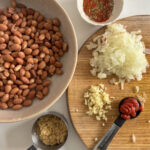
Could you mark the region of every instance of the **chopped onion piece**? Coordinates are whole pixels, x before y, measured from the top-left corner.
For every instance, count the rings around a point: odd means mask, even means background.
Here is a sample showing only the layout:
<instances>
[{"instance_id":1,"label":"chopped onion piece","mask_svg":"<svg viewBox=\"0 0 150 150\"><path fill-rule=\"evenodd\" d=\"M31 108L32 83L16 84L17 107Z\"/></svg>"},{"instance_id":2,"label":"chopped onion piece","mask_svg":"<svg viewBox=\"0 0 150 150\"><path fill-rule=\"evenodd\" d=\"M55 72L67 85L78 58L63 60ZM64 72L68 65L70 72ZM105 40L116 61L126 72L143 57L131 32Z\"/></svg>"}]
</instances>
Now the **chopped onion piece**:
<instances>
[{"instance_id":1,"label":"chopped onion piece","mask_svg":"<svg viewBox=\"0 0 150 150\"><path fill-rule=\"evenodd\" d=\"M146 48L144 53L146 54L150 54L150 49L148 49Z\"/></svg>"}]
</instances>

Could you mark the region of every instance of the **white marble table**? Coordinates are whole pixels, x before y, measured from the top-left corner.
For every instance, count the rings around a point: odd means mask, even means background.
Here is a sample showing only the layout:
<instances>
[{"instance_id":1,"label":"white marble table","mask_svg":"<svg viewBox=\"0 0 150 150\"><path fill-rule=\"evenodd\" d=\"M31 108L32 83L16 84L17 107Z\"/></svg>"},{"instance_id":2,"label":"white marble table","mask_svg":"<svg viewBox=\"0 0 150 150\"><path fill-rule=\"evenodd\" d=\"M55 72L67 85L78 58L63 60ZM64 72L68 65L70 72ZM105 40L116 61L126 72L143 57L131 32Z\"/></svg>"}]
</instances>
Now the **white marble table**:
<instances>
[{"instance_id":1,"label":"white marble table","mask_svg":"<svg viewBox=\"0 0 150 150\"><path fill-rule=\"evenodd\" d=\"M25 150L32 144L31 135L31 131L32 125L36 117L35 118L20 122L14 123L0 123L0 150ZM76 4L76 0L58 0L58 1L64 8L68 13L73 23L77 35L78 43L79 48L90 35L96 31L100 27L95 27L84 22L80 16L77 10ZM70 120L68 112L67 103L66 93L64 93L64 94L53 107L48 110L51 110L56 111L62 113L67 119L69 123L69 137L66 143L63 148L60 149L63 150L87 150L87 149L82 142L73 127ZM122 12L120 18L133 15L144 14L150 14L150 0L124 0L125 2L124 8Z\"/></svg>"}]
</instances>

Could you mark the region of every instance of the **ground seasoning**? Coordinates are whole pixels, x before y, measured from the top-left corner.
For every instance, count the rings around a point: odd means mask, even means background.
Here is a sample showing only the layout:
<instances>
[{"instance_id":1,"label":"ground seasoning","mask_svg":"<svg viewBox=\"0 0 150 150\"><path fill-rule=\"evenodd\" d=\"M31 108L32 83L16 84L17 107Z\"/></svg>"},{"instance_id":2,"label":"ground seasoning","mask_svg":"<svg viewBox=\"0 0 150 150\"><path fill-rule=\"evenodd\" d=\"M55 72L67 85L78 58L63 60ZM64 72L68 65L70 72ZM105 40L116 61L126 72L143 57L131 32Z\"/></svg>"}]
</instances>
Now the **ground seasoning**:
<instances>
[{"instance_id":1,"label":"ground seasoning","mask_svg":"<svg viewBox=\"0 0 150 150\"><path fill-rule=\"evenodd\" d=\"M99 22L103 22L109 19L112 13L113 8L114 4L114 1L112 0L84 0L83 5L84 11L89 18L94 21Z\"/></svg>"},{"instance_id":2,"label":"ground seasoning","mask_svg":"<svg viewBox=\"0 0 150 150\"><path fill-rule=\"evenodd\" d=\"M61 119L56 116L52 115L46 115L42 117L37 121L37 125L36 132L38 135L40 139L45 145L49 145L50 146L64 143L67 137L67 128L65 124Z\"/></svg>"}]
</instances>

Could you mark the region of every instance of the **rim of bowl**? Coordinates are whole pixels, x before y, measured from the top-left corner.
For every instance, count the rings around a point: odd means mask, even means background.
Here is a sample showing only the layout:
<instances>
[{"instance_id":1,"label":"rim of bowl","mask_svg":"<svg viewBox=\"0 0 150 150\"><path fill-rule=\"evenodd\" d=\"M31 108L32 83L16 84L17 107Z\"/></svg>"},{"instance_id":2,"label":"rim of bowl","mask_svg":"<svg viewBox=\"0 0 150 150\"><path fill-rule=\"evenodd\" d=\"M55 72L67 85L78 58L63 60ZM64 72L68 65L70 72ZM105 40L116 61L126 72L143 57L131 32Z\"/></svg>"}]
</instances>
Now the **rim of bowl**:
<instances>
[{"instance_id":1,"label":"rim of bowl","mask_svg":"<svg viewBox=\"0 0 150 150\"><path fill-rule=\"evenodd\" d=\"M114 10L115 9L113 9L112 14L109 18L109 19L103 22L96 22L90 19L89 18L85 13L83 9L83 1L85 0L77 0L77 7L80 15L82 19L86 21L88 23L92 25L98 26L102 26L110 24L116 21L119 17L123 9L124 4L124 0L116 0L117 3L119 3L119 8L120 10L117 14L118 15L115 14L113 14ZM113 16L114 16L116 15L116 16L113 20Z\"/></svg>"},{"instance_id":2,"label":"rim of bowl","mask_svg":"<svg viewBox=\"0 0 150 150\"><path fill-rule=\"evenodd\" d=\"M10 120L11 119L0 120L0 123L10 123L22 121L33 118L34 117L40 114L45 111L49 108L56 103L56 102L63 94L67 88L69 84L73 77L77 63L78 53L78 48L77 39L74 27L72 23L70 18L64 8L55 0L53 0L54 3L59 6L59 7L63 12L67 18L71 27L73 34L75 38L74 37L75 47L75 53L76 53L74 62L72 71L70 76L67 82L64 87L64 89L60 92L56 98L52 100L52 102L47 105L47 106L40 110L39 111L27 116L20 118L13 118Z\"/></svg>"}]
</instances>

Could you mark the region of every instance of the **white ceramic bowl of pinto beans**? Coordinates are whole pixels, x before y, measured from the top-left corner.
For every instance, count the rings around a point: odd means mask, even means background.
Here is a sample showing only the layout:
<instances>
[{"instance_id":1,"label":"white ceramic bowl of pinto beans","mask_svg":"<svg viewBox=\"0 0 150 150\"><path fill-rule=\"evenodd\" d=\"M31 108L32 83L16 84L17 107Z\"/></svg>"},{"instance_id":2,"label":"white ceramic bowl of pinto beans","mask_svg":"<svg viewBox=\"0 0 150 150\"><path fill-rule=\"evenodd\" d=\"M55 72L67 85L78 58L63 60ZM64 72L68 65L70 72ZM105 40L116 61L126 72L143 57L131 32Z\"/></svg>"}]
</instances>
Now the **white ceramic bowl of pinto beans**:
<instances>
[{"instance_id":1,"label":"white ceramic bowl of pinto beans","mask_svg":"<svg viewBox=\"0 0 150 150\"><path fill-rule=\"evenodd\" d=\"M52 106L60 97L63 94L72 78L75 70L77 59L77 42L75 32L72 24L68 16L62 7L54 0L18 0L17 2L8 0L0 0L1 7L0 14L0 122L14 122L24 120L35 116Z\"/></svg>"}]
</instances>

